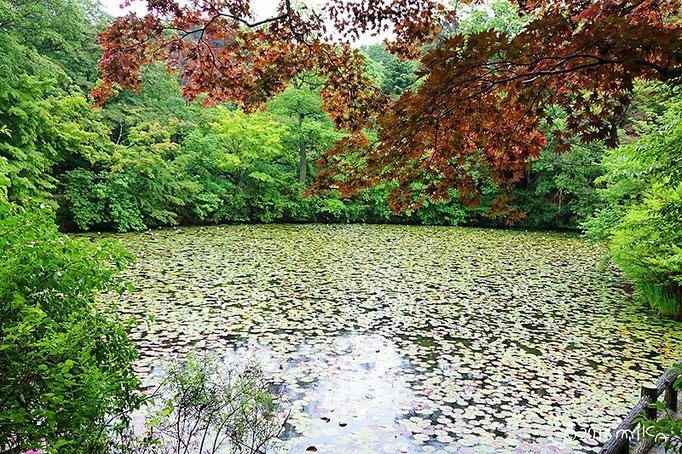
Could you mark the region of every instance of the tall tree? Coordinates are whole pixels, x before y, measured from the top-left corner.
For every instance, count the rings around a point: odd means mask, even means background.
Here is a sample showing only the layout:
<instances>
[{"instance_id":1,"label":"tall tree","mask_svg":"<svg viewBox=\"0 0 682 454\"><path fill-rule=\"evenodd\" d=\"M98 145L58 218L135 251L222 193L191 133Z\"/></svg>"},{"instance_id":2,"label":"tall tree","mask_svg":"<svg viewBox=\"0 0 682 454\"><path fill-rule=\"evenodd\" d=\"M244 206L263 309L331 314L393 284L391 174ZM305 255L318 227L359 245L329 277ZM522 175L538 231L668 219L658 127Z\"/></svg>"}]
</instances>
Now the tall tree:
<instances>
[{"instance_id":1,"label":"tall tree","mask_svg":"<svg viewBox=\"0 0 682 454\"><path fill-rule=\"evenodd\" d=\"M96 67L102 51L96 46L98 33L105 29L108 18L100 9L99 1L85 0L0 0L0 28L3 32L0 38L0 73L6 82L10 82L23 73L55 77L55 74L69 77L64 82L74 83L87 92L93 88L97 77Z\"/></svg>"},{"instance_id":2,"label":"tall tree","mask_svg":"<svg viewBox=\"0 0 682 454\"><path fill-rule=\"evenodd\" d=\"M298 151L298 171L300 184L305 186L307 181L309 164L311 153L318 157L336 141L342 135L335 130L332 123L321 109L322 101L319 91L320 80L299 78L292 86L267 104L268 110L286 126L288 132L283 139L285 143Z\"/></svg>"},{"instance_id":3,"label":"tall tree","mask_svg":"<svg viewBox=\"0 0 682 454\"><path fill-rule=\"evenodd\" d=\"M56 191L55 167L63 164L66 159L91 161L103 154L108 146L104 130L96 113L91 112L83 92L94 87L96 76L95 66L101 52L97 47L96 23L103 18L98 12L97 4L88 0L0 0L0 110L0 136L0 157L8 159L6 174L10 180L8 191L11 200L24 201L30 198L46 200Z\"/></svg>"}]
</instances>

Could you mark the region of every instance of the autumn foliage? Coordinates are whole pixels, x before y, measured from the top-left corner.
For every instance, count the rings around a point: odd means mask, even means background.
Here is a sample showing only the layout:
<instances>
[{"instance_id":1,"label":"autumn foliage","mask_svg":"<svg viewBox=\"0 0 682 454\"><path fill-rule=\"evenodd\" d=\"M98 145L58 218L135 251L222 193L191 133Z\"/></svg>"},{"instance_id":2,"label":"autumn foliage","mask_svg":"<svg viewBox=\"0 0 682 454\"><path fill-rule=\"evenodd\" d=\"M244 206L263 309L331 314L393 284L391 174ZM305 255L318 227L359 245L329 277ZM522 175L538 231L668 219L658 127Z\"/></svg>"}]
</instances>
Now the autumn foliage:
<instances>
[{"instance_id":1,"label":"autumn foliage","mask_svg":"<svg viewBox=\"0 0 682 454\"><path fill-rule=\"evenodd\" d=\"M556 109L565 113L565 123L553 136L558 151L567 150L570 140L616 142L616 125L625 112L634 80L640 78L678 84L682 73L682 31L679 0L517 1L521 12L531 18L526 29L515 37L489 30L467 36L457 32L457 9L432 0L358 1L331 0L320 9L294 8L285 0L269 19L255 21L248 0L195 0L187 3L174 0L147 0L148 14L142 17L132 14L117 19L100 38L105 51L101 64L103 82L92 95L101 104L116 88L135 89L140 85L140 67L150 61L162 61L181 76L185 96L192 100L206 93L206 103L232 101L254 111L273 95L284 90L293 76L308 71L324 76L323 106L337 125L350 133L322 157L316 190L334 187L349 196L377 183L393 183L392 206L398 210L418 208L426 197L437 201L456 197L473 207L480 202L482 180L487 178L499 188L499 196L489 215L505 214L511 222L523 215L509 208L513 187L524 175L531 160L539 156ZM363 57L351 45L361 34L387 32L393 36L386 46L401 57L421 60L418 88L404 92L399 99L390 99L371 83L364 71ZM364 132L375 129L379 140L370 142Z\"/></svg>"}]
</instances>

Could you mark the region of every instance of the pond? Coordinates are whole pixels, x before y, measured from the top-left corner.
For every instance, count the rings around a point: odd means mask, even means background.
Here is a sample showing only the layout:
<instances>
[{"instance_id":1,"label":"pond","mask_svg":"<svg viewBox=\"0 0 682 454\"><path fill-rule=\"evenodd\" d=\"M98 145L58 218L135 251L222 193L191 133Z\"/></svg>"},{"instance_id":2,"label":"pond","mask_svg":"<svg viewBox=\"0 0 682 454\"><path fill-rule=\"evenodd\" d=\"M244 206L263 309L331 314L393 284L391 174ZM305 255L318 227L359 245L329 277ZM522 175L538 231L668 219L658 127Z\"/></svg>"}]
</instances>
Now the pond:
<instances>
[{"instance_id":1,"label":"pond","mask_svg":"<svg viewBox=\"0 0 682 454\"><path fill-rule=\"evenodd\" d=\"M257 358L272 381L286 388L286 407L292 414L284 452L302 452L312 445L320 452L342 453L485 452L595 452L638 398L639 384L654 380L682 354L682 333L675 323L660 318L634 302L617 270L599 265L604 251L573 234L442 227L377 225L242 225L201 228L184 228L115 235L138 259L126 274L137 290L108 300L120 313L139 316L151 312L154 320L139 325L132 334L142 352L136 369L147 386L159 381L158 360L170 354L197 349Z\"/></svg>"}]
</instances>

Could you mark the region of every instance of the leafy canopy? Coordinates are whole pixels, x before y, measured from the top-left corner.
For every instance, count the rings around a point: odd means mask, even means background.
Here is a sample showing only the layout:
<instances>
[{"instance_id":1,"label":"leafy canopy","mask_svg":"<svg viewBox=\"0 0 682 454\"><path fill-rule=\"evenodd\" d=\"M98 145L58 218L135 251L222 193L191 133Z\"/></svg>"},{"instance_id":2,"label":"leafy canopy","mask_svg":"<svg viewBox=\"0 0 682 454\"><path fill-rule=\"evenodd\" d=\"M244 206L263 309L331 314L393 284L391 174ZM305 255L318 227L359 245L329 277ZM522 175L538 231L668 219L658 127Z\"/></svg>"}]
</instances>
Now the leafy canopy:
<instances>
[{"instance_id":1,"label":"leafy canopy","mask_svg":"<svg viewBox=\"0 0 682 454\"><path fill-rule=\"evenodd\" d=\"M546 142L545 130L552 125L551 107L560 107L566 114L564 129L553 134L558 151L570 148L569 137L585 142L603 139L608 146L617 144L616 124L626 109L634 81L639 78L677 84L682 74L682 32L679 0L577 1L519 0L515 4L527 25L504 32L485 27L467 35L458 30L458 8L429 0L354 2L331 0L322 8L292 7L290 1L282 1L272 17L258 21L253 17L248 0L185 2L173 0L149 0L146 16L129 15L116 20L100 38L105 50L101 64L103 83L92 93L101 103L116 87L135 88L140 85L140 70L145 63L160 59L186 81L183 92L191 100L206 92L208 102L231 100L250 111L284 90L295 75L313 71L323 77L322 105L336 125L350 133L327 152L319 164L326 168L318 175L317 188L338 187L345 196L379 183L398 182L391 198L395 209L419 207L427 197L436 201L448 200L453 193L470 206L480 204L482 179L490 179L500 194L488 214L506 213L512 221L522 215L509 208L512 186L523 178L531 160L538 157ZM419 84L392 101L364 72L364 56L350 44L363 33L377 33L391 28L395 38L386 47L402 58L420 59ZM368 141L363 131L376 128L378 141Z\"/></svg>"}]
</instances>

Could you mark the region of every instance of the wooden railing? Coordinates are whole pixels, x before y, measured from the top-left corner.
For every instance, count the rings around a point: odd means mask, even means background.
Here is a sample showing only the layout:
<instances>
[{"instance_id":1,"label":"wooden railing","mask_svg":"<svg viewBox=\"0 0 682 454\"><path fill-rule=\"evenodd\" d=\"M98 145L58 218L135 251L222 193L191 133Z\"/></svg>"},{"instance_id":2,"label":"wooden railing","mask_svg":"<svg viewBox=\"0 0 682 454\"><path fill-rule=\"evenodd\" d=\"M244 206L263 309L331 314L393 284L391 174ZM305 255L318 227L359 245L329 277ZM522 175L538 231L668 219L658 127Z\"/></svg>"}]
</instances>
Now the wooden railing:
<instances>
[{"instance_id":1,"label":"wooden railing","mask_svg":"<svg viewBox=\"0 0 682 454\"><path fill-rule=\"evenodd\" d=\"M667 408L673 412L677 412L677 391L673 388L673 384L679 375L679 369L673 367L667 371L652 385L643 385L641 389L641 397L620 425L612 432L612 436L604 445L600 452L602 454L630 454L630 444L636 429L635 420L645 414L648 419L655 420L657 416L657 409L648 407L653 403L663 394ZM654 446L654 441L643 437L634 449L632 453L645 453ZM682 365L682 358L675 364Z\"/></svg>"}]
</instances>

